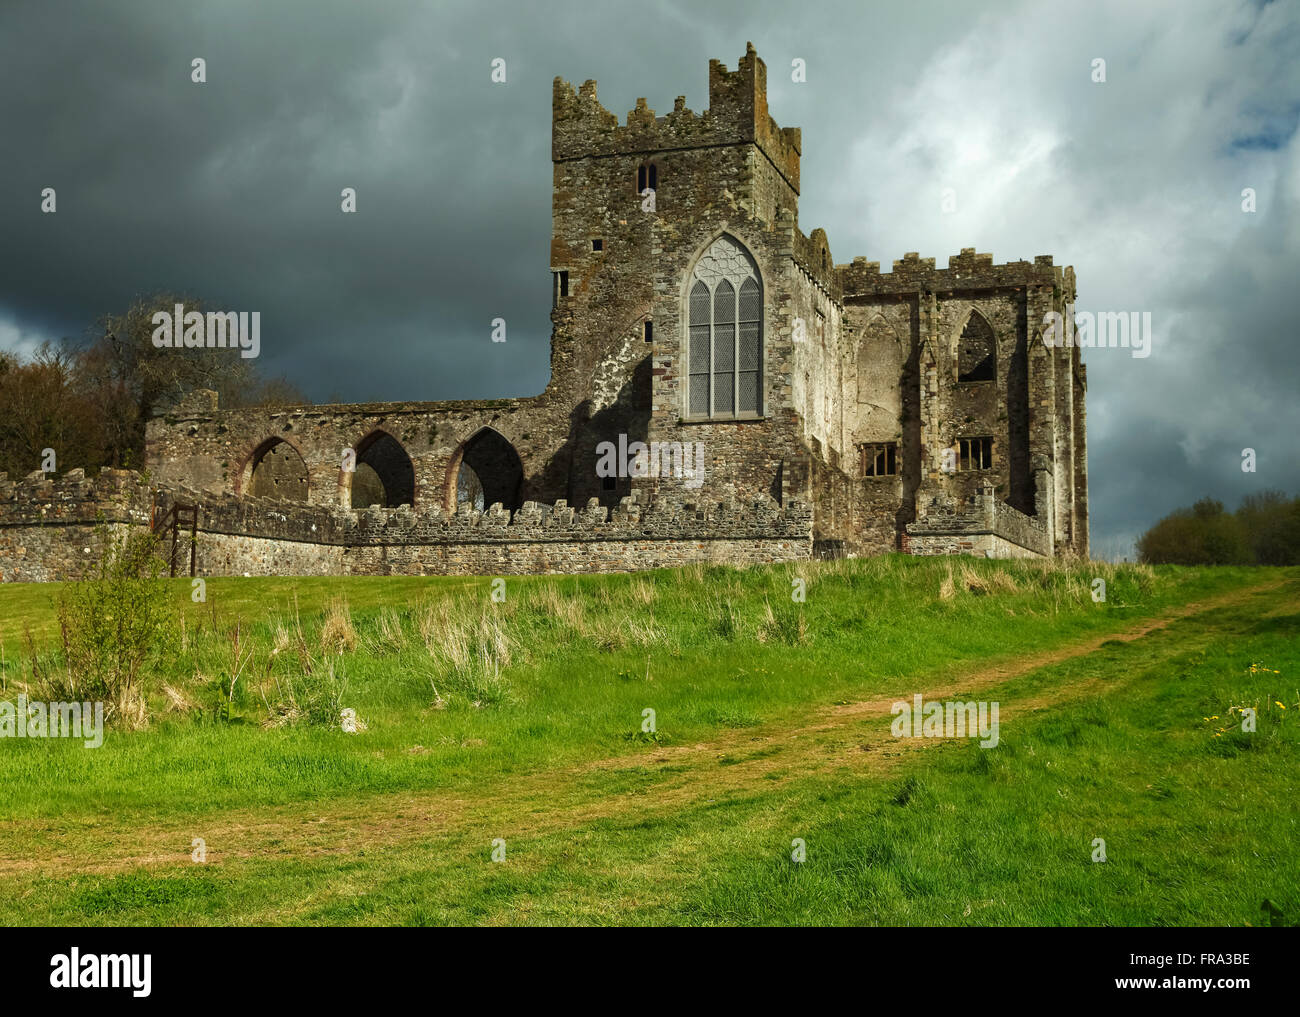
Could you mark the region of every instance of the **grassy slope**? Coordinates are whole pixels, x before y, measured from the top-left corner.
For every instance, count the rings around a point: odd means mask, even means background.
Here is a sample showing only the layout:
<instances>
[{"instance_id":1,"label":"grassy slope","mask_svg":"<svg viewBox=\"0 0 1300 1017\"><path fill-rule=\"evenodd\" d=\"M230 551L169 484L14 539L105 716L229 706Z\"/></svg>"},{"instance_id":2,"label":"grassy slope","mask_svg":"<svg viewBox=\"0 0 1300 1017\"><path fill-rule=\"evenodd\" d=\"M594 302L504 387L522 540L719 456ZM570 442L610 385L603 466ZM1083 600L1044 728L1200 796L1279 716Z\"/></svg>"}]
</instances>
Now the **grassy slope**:
<instances>
[{"instance_id":1,"label":"grassy slope","mask_svg":"<svg viewBox=\"0 0 1300 1017\"><path fill-rule=\"evenodd\" d=\"M112 733L94 753L64 742L0 741L6 823L0 830L0 921L19 922L531 922L1234 923L1258 921L1260 899L1270 897L1295 918L1297 896L1296 723L1275 707L1262 715L1259 735L1214 734L1229 705L1282 700L1296 710L1296 573L1241 570L1108 571L1108 602L1095 605L1087 593L1091 575L1003 562L967 562L950 597L940 597L951 563L896 558L799 569L704 570L636 576L509 580L506 604L490 604L486 579L210 580L206 632L184 584L176 584L189 652L170 656L169 682L221 666L220 636L238 617L263 657L270 654L279 608L295 595L312 641L329 597L345 590L359 641L342 659L350 680L345 700L369 725L359 736L319 727L262 728L260 697L248 690L231 725L169 715L141 734ZM921 691L1002 702L1000 747L893 740L887 702ZM423 618L435 645L487 614L512 643L501 683L455 672L418 637ZM0 588L9 693L23 672L14 654L23 620L48 628L47 587ZM1140 638L1049 661L1193 600L1205 605ZM656 709L661 740L650 743L638 732L643 708ZM790 604L790 581L808 579L807 605ZM189 862L191 838L206 838L209 863ZM1092 838L1106 838L1108 863L1091 863ZM803 866L788 861L793 837L809 845ZM488 860L495 837L507 841L506 863ZM433 710L431 676L446 702ZM1257 661L1283 674L1246 672Z\"/></svg>"}]
</instances>

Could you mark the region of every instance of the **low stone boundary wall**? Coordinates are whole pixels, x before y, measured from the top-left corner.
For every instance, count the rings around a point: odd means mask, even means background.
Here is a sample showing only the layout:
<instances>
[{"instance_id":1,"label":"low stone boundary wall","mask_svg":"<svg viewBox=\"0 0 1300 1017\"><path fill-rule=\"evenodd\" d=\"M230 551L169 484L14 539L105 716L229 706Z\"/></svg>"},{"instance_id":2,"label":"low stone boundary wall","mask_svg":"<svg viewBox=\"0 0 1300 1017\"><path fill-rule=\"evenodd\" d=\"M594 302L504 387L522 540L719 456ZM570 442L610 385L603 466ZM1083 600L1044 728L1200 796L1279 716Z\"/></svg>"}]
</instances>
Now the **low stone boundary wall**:
<instances>
[{"instance_id":1,"label":"low stone boundary wall","mask_svg":"<svg viewBox=\"0 0 1300 1017\"><path fill-rule=\"evenodd\" d=\"M37 473L15 483L0 474L0 581L44 581L74 578L98 555L102 534L118 537L133 527L146 527L177 502L198 503L197 574L203 576L248 575L522 574L631 571L678 566L698 561L757 564L807 559L812 553L812 507L793 502L783 507L770 500L749 505L693 504L625 498L612 513L593 499L585 508L529 502L512 514L497 504L482 512L370 508L356 512L262 498L205 495L183 488L156 490L135 472L106 470L92 481L76 470L54 480ZM189 532L182 532L178 563L187 568Z\"/></svg>"}]
</instances>

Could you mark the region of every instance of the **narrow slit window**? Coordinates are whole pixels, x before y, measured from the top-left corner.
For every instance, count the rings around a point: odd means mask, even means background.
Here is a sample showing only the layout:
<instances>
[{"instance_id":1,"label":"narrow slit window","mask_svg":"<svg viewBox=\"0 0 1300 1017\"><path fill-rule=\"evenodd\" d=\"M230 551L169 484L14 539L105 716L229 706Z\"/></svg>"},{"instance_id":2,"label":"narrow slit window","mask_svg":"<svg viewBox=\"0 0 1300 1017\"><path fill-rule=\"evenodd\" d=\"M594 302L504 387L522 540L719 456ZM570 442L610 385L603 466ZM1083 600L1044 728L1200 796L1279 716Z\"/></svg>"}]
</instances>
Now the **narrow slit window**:
<instances>
[{"instance_id":1,"label":"narrow slit window","mask_svg":"<svg viewBox=\"0 0 1300 1017\"><path fill-rule=\"evenodd\" d=\"M657 167L655 163L646 163L638 167L637 178L637 193L644 196L647 189L657 191Z\"/></svg>"},{"instance_id":2,"label":"narrow slit window","mask_svg":"<svg viewBox=\"0 0 1300 1017\"><path fill-rule=\"evenodd\" d=\"M646 343L653 343L653 320L646 320L643 324L643 338Z\"/></svg>"}]
</instances>

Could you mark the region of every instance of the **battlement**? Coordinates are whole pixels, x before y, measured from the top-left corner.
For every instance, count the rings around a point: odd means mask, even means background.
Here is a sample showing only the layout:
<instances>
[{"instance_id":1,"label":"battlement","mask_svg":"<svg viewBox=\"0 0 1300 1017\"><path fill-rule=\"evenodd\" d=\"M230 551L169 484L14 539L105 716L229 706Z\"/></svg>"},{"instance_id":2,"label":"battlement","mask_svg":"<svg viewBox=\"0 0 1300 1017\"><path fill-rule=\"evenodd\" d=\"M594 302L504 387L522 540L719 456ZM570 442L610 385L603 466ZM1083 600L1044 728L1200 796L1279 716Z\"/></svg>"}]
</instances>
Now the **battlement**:
<instances>
[{"instance_id":1,"label":"battlement","mask_svg":"<svg viewBox=\"0 0 1300 1017\"><path fill-rule=\"evenodd\" d=\"M96 478L88 478L80 467L54 478L38 470L17 481L11 481L6 473L0 473L0 526L49 525L61 523L134 523L147 522L151 502L149 485L138 472L127 470L103 469Z\"/></svg>"},{"instance_id":2,"label":"battlement","mask_svg":"<svg viewBox=\"0 0 1300 1017\"><path fill-rule=\"evenodd\" d=\"M451 544L491 542L677 540L807 538L811 529L812 507L792 501L783 508L770 499L743 505L683 502L660 498L645 502L635 495L624 498L612 512L593 498L582 509L560 500L551 505L529 501L513 514L497 502L481 512L463 505L456 513L446 513L437 505L415 510L405 505L394 508L373 507L352 511L279 500L230 494L214 497L183 488L159 495L160 507L172 499L201 505L199 528L201 532L339 546Z\"/></svg>"},{"instance_id":3,"label":"battlement","mask_svg":"<svg viewBox=\"0 0 1300 1017\"><path fill-rule=\"evenodd\" d=\"M997 498L991 485L984 485L980 491L961 501L949 494L932 497L917 520L906 525L906 549L913 554L982 554L992 557L1026 557L1051 556L1051 542L1043 518L1025 514Z\"/></svg>"},{"instance_id":4,"label":"battlement","mask_svg":"<svg viewBox=\"0 0 1300 1017\"><path fill-rule=\"evenodd\" d=\"M1064 291L1071 300L1075 289L1074 268L1054 266L1052 255L1039 255L1031 262L1020 260L998 265L994 263L992 253L976 253L975 248L965 248L957 255L950 256L948 269L936 269L934 258L921 258L917 252L909 252L892 264L892 272L881 272L879 262L870 262L859 256L851 264L836 266L835 271L845 296L872 296L921 290L931 292L954 292L967 289L1014 288L1029 286L1049 286Z\"/></svg>"},{"instance_id":5,"label":"battlement","mask_svg":"<svg viewBox=\"0 0 1300 1017\"><path fill-rule=\"evenodd\" d=\"M558 76L553 82L553 161L560 162L589 157L663 152L682 149L755 143L795 192L799 192L800 128L780 128L768 113L766 90L766 66L749 43L735 71L729 71L720 60L709 61L709 109L700 115L686 108L684 95L677 97L673 112L659 117L641 97L623 124L598 102L595 80L587 80L576 91L571 84Z\"/></svg>"},{"instance_id":6,"label":"battlement","mask_svg":"<svg viewBox=\"0 0 1300 1017\"><path fill-rule=\"evenodd\" d=\"M453 514L434 506L415 511L409 505L353 511L254 496L205 494L182 486L158 489L134 471L106 470L92 480L75 470L54 480L38 472L13 483L0 474L0 581L44 581L74 578L98 558L105 527L112 538L148 526L177 502L199 505L195 556L199 575L464 574L515 574L525 572L631 571L708 560L757 563L805 559L811 554L812 506L792 501L782 507L769 497L742 504L625 496L612 512L593 498L582 509L561 500L549 505L529 501L513 514L498 503L481 512L465 506Z\"/></svg>"},{"instance_id":7,"label":"battlement","mask_svg":"<svg viewBox=\"0 0 1300 1017\"><path fill-rule=\"evenodd\" d=\"M805 236L795 223L793 214L785 209L778 219L778 229L788 230L790 235L790 249L784 252L790 254L798 265L824 290L836 301L841 300L842 290L839 277L831 257L828 238L824 230L820 228L815 229L810 236Z\"/></svg>"}]
</instances>

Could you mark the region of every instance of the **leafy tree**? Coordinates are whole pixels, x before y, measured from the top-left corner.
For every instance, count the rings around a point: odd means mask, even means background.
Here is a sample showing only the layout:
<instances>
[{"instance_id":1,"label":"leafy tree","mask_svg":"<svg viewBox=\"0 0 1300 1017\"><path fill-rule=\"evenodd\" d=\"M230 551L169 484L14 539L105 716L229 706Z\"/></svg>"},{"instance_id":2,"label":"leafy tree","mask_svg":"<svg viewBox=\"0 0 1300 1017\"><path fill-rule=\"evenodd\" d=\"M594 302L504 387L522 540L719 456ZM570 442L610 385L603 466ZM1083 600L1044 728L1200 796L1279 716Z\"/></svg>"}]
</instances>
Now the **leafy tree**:
<instances>
[{"instance_id":1,"label":"leafy tree","mask_svg":"<svg viewBox=\"0 0 1300 1017\"><path fill-rule=\"evenodd\" d=\"M0 431L0 469L17 478L41 468L44 448L54 448L59 470L77 466L96 468L105 463L93 403L76 383L77 358L74 352L47 343L42 345L30 362L23 363L11 354L0 355Z\"/></svg>"},{"instance_id":2,"label":"leafy tree","mask_svg":"<svg viewBox=\"0 0 1300 1017\"><path fill-rule=\"evenodd\" d=\"M1290 498L1277 490L1245 497L1235 514L1227 512L1221 502L1211 498L1203 498L1191 507L1177 510L1154 525L1138 541L1139 560L1147 563L1186 564L1245 564L1280 565L1300 563L1300 498Z\"/></svg>"},{"instance_id":3,"label":"leafy tree","mask_svg":"<svg viewBox=\"0 0 1300 1017\"><path fill-rule=\"evenodd\" d=\"M1281 491L1269 490L1256 495L1247 496L1236 513L1249 534L1255 559L1260 565L1289 565L1300 564L1300 498L1290 499Z\"/></svg>"},{"instance_id":4,"label":"leafy tree","mask_svg":"<svg viewBox=\"0 0 1300 1017\"><path fill-rule=\"evenodd\" d=\"M216 390L223 407L305 404L310 402L285 379L263 379L252 360L240 357L237 349L158 348L153 345L154 313L183 304L187 310L202 310L202 302L168 293L136 300L125 312L102 316L94 337L85 343L46 344L27 362L8 352L0 355L0 468L13 476L23 476L40 467L42 449L55 449L59 471L76 466L93 470L103 466L137 469L144 461L145 428L148 420L199 388Z\"/></svg>"}]
</instances>

